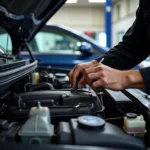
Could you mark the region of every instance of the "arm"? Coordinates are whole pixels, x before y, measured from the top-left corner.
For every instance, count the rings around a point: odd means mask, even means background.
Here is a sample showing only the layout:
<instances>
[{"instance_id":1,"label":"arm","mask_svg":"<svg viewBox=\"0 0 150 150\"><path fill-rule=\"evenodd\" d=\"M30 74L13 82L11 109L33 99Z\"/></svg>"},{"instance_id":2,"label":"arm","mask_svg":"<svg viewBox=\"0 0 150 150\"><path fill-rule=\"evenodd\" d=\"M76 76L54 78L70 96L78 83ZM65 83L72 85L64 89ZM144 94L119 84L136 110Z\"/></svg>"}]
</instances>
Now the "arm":
<instances>
[{"instance_id":1,"label":"arm","mask_svg":"<svg viewBox=\"0 0 150 150\"><path fill-rule=\"evenodd\" d=\"M73 69L69 74L69 78L74 88L76 85L76 79L80 73L84 76L82 78L79 82L78 87L80 87L87 83L93 87L94 88L103 87L108 88L114 90L122 90L126 88L145 88L145 85L148 92L150 92L150 77L149 79L150 72L150 68L148 68L137 70L132 70L124 71L133 67L137 64L141 62L143 60L149 55L149 51L150 47L148 43L148 35L147 30L145 25L144 14L142 3L144 1L140 0L140 6L137 11L136 18L135 22L125 35L122 42L121 42L107 53L103 56L101 56L105 58L103 62L104 65L98 63L98 61L102 58L99 58L88 63L76 65Z\"/></svg>"},{"instance_id":2,"label":"arm","mask_svg":"<svg viewBox=\"0 0 150 150\"><path fill-rule=\"evenodd\" d=\"M84 82L88 83L91 86L96 90L97 88L102 87L107 88L113 90L123 90L127 88L136 88L143 89L145 88L145 84L142 76L139 70L131 70L123 71L116 69L114 69L110 67L103 64L96 64L98 65L87 69L83 72L84 77L83 81L82 78L79 83L80 86L84 85Z\"/></svg>"},{"instance_id":3,"label":"arm","mask_svg":"<svg viewBox=\"0 0 150 150\"><path fill-rule=\"evenodd\" d=\"M122 70L126 70L131 68L138 64L147 57L150 53L150 46L148 40L148 32L145 25L144 10L143 12L144 7L143 2L142 0L140 1L140 5L136 13L136 19L133 24L126 33L123 38L123 41L113 48L107 53L103 56L105 59L103 63L106 65L110 66L110 67ZM138 75L142 77L143 78L142 85L141 84L139 85L138 82L138 81L136 81L137 83L132 84L131 87L137 88L140 86L141 87L146 87L147 92L149 92L150 94L150 67L148 67L146 68L140 69L140 71ZM96 59L99 61L101 58Z\"/></svg>"},{"instance_id":4,"label":"arm","mask_svg":"<svg viewBox=\"0 0 150 150\"><path fill-rule=\"evenodd\" d=\"M148 56L150 51L150 46L148 43L148 33L145 24L143 8L142 0L140 1L140 5L136 13L136 19L133 24L128 30L124 36L123 39L123 41L121 42L113 48L102 57L106 58L104 59L103 64L110 66L110 67L122 70L126 70L131 68L138 64ZM100 58L96 59L98 60L102 59Z\"/></svg>"}]
</instances>

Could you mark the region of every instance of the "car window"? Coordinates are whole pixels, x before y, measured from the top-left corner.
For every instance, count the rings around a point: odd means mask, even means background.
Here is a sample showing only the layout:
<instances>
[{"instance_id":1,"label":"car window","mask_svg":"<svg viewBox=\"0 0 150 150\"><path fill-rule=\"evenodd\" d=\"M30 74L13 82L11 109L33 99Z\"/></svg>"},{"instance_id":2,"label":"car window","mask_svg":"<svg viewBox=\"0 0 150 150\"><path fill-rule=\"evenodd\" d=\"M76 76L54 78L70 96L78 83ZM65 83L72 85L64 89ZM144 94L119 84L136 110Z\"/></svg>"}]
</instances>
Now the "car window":
<instances>
[{"instance_id":1,"label":"car window","mask_svg":"<svg viewBox=\"0 0 150 150\"><path fill-rule=\"evenodd\" d=\"M77 39L71 36L61 32L57 31L53 31L49 30L50 31L46 30L48 31L41 31L37 33L35 37L30 43L31 50L34 52L48 53L65 54L80 54L81 52L79 50L79 44L82 42Z\"/></svg>"},{"instance_id":2,"label":"car window","mask_svg":"<svg viewBox=\"0 0 150 150\"><path fill-rule=\"evenodd\" d=\"M0 27L0 47L1 51L4 51L6 53L10 53L11 55L12 51L12 44L10 36L4 28Z\"/></svg>"}]
</instances>

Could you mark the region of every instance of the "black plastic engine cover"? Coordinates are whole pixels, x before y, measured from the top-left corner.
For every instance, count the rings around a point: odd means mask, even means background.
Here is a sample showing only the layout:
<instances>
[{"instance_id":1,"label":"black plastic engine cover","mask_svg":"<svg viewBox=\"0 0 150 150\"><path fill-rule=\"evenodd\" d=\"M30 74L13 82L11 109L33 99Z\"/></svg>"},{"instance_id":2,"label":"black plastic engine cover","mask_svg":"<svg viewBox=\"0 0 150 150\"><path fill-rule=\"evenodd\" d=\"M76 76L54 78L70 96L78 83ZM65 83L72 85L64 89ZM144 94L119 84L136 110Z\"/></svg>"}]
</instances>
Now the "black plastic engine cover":
<instances>
[{"instance_id":1,"label":"black plastic engine cover","mask_svg":"<svg viewBox=\"0 0 150 150\"><path fill-rule=\"evenodd\" d=\"M78 119L71 119L69 123L65 122L60 122L58 129L58 143L61 144L70 144L80 145L105 146L118 149L125 149L140 150L144 150L145 148L145 147L142 141L126 134L120 129L112 124L108 123L106 123L104 127L100 128L89 128L81 126L80 125L77 120Z\"/></svg>"},{"instance_id":2,"label":"black plastic engine cover","mask_svg":"<svg viewBox=\"0 0 150 150\"><path fill-rule=\"evenodd\" d=\"M75 117L86 114L92 115L101 114L104 108L101 104L99 99L95 92L91 89L86 88L88 89L82 89L75 91L70 89L66 90L59 90L45 91L31 92L23 93L18 95L9 102L9 108L14 110L8 112L10 113L5 116L20 118L27 118L29 113L30 108L34 106L37 106L38 101L40 101L42 106L46 106L50 108L51 116L56 118L57 117L65 117L69 118L71 117ZM18 108L20 108L15 110L16 106Z\"/></svg>"}]
</instances>

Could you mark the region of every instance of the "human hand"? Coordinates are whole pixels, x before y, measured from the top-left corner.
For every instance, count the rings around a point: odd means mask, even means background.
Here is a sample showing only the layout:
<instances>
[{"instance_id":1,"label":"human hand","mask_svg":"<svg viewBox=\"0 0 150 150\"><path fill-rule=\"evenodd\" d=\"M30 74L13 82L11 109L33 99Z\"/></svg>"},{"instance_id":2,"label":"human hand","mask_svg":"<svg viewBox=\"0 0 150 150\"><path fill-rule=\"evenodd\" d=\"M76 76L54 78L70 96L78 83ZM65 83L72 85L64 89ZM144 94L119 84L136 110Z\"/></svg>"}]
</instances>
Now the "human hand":
<instances>
[{"instance_id":1,"label":"human hand","mask_svg":"<svg viewBox=\"0 0 150 150\"><path fill-rule=\"evenodd\" d=\"M85 83L86 85L86 82L84 82L84 77L85 73L84 73L86 69L97 66L99 63L95 60L89 62L76 65L69 73L69 75L68 73L69 79L74 89L75 87L76 89L76 86L80 88L81 86L81 85L76 85L77 79L80 74L82 74L81 83L82 81L82 86L84 86Z\"/></svg>"},{"instance_id":2,"label":"human hand","mask_svg":"<svg viewBox=\"0 0 150 150\"><path fill-rule=\"evenodd\" d=\"M122 90L128 88L143 88L144 86L144 82L139 70L135 70L123 71L117 70L102 64L98 64L98 65L93 66L89 68L83 69L82 73L84 74L84 78L82 78L79 83L79 84L81 87L86 83L90 85L94 90L96 90L101 87L106 88L113 90Z\"/></svg>"}]
</instances>

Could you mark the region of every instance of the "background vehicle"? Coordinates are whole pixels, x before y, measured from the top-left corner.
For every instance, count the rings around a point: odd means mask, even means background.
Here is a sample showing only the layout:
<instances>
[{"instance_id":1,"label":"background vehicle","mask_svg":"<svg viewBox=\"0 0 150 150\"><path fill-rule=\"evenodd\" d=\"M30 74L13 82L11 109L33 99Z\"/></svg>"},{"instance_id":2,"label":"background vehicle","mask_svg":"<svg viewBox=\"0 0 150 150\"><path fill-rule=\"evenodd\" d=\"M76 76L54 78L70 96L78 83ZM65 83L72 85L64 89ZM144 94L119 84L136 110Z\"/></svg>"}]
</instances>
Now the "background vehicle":
<instances>
[{"instance_id":1,"label":"background vehicle","mask_svg":"<svg viewBox=\"0 0 150 150\"><path fill-rule=\"evenodd\" d=\"M102 55L110 49L102 47L95 41L95 40L91 38L84 34L65 26L49 25L45 25L36 35L29 44L30 49L36 59L37 61L38 59L38 64L42 66L50 66L60 68L67 68L71 69L75 64L86 62L96 58ZM0 28L0 40L2 41L1 46L0 48L8 53L11 53L12 45L11 40L9 36L6 31L2 28ZM150 66L150 59L148 58L140 64L135 67L136 69ZM21 57L24 58L30 58L28 51L27 53L25 49L21 53Z\"/></svg>"},{"instance_id":2,"label":"background vehicle","mask_svg":"<svg viewBox=\"0 0 150 150\"><path fill-rule=\"evenodd\" d=\"M105 53L105 52L109 49L101 47L92 39L84 34L83 34L72 29L64 26L51 25L47 25L42 28L36 35L30 43L30 47L32 52L39 63L39 65L49 66L63 68L71 68L76 64L89 61ZM22 52L22 54L23 58L27 58L29 57L27 53L26 52Z\"/></svg>"}]
</instances>

